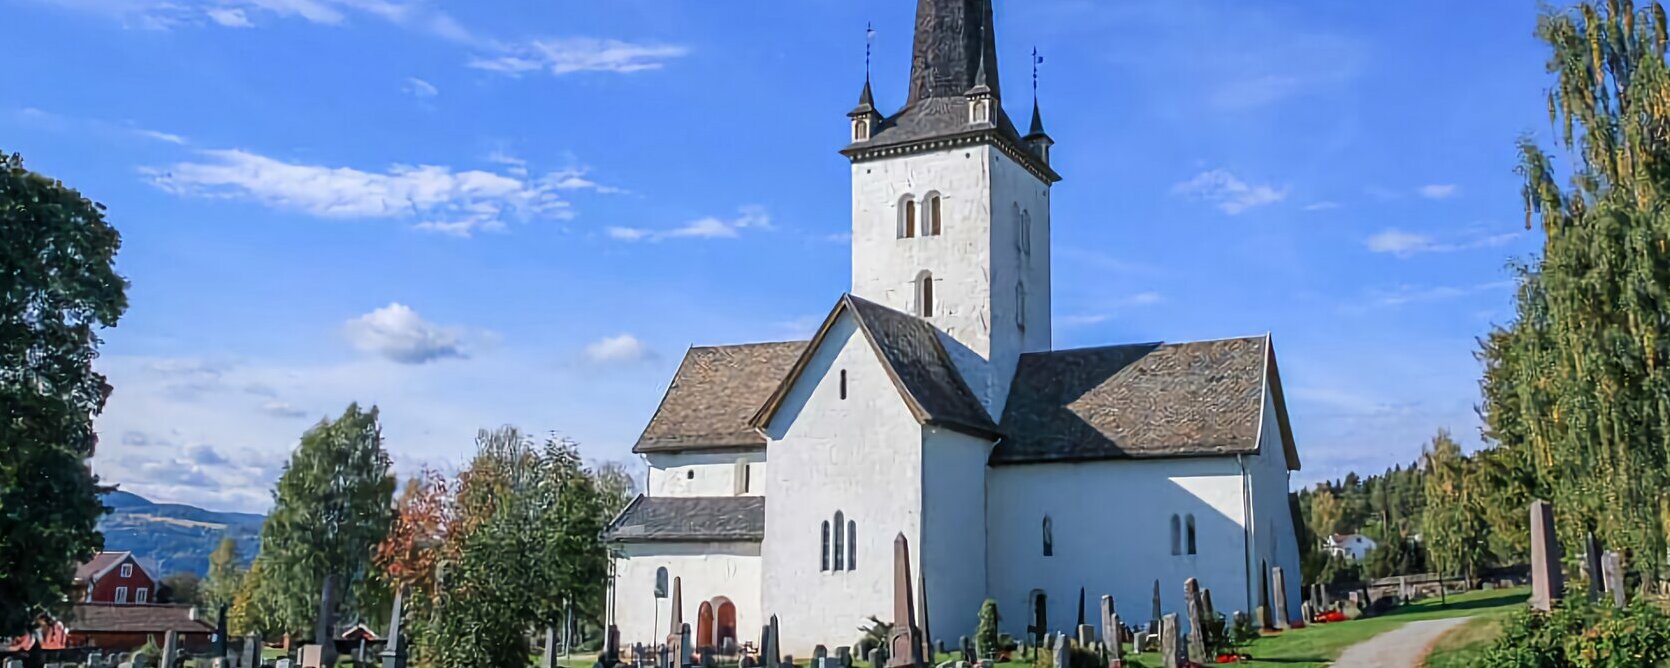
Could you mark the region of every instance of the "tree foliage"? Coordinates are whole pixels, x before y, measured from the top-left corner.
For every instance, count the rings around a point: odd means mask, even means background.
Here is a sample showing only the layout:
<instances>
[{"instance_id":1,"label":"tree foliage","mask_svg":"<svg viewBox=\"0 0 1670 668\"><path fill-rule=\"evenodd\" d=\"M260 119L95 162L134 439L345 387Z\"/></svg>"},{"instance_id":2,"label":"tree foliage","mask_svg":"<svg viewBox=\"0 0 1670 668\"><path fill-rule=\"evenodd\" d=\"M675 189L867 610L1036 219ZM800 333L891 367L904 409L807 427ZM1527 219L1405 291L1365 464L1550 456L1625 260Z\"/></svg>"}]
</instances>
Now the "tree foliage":
<instances>
[{"instance_id":1,"label":"tree foliage","mask_svg":"<svg viewBox=\"0 0 1670 668\"><path fill-rule=\"evenodd\" d=\"M1632 2L1587 0L1570 9L1545 13L1536 33L1550 47L1548 111L1558 139L1553 149L1523 139L1520 148L1526 223L1543 231L1542 255L1520 266L1516 319L1482 340L1484 415L1489 436L1509 452L1503 455L1528 496L1552 498L1568 553L1590 527L1609 545L1634 550L1638 566L1654 576L1665 574L1666 526L1670 519L1670 321L1670 145L1670 69L1666 65L1666 13L1657 2L1638 9ZM1570 163L1567 185L1560 185L1560 163Z\"/></svg>"},{"instance_id":2,"label":"tree foliage","mask_svg":"<svg viewBox=\"0 0 1670 668\"><path fill-rule=\"evenodd\" d=\"M98 329L114 326L127 307L126 282L113 268L121 237L104 219L104 208L62 183L25 169L21 156L0 153L0 415L0 554L0 638L22 633L40 608L63 608L77 565L103 547L95 524L105 510L98 498L98 481L86 464L96 446L93 418L101 412L111 388L92 366L100 342Z\"/></svg>"},{"instance_id":3,"label":"tree foliage","mask_svg":"<svg viewBox=\"0 0 1670 668\"><path fill-rule=\"evenodd\" d=\"M1423 534L1433 566L1442 575L1461 575L1471 578L1488 562L1487 540L1490 528L1484 521L1481 506L1481 493L1471 467L1460 446L1446 431L1440 430L1424 452L1426 506L1423 521Z\"/></svg>"},{"instance_id":4,"label":"tree foliage","mask_svg":"<svg viewBox=\"0 0 1670 668\"><path fill-rule=\"evenodd\" d=\"M385 537L391 524L394 481L387 452L383 449L377 408L365 411L352 404L340 418L321 422L305 433L274 490L275 505L262 530L262 548L258 560L264 567L263 577L250 592L257 600L251 609L268 611L275 616L253 626L310 637L317 616L322 589L327 577L339 578L341 608L355 618L377 620L387 616L380 582L372 577L372 551Z\"/></svg>"},{"instance_id":5,"label":"tree foliage","mask_svg":"<svg viewBox=\"0 0 1670 668\"><path fill-rule=\"evenodd\" d=\"M192 602L199 603L206 612L214 613L223 605L230 606L234 604L244 574L240 564L240 556L236 541L229 536L224 538L215 550L210 554L207 576L202 582L200 598Z\"/></svg>"}]
</instances>

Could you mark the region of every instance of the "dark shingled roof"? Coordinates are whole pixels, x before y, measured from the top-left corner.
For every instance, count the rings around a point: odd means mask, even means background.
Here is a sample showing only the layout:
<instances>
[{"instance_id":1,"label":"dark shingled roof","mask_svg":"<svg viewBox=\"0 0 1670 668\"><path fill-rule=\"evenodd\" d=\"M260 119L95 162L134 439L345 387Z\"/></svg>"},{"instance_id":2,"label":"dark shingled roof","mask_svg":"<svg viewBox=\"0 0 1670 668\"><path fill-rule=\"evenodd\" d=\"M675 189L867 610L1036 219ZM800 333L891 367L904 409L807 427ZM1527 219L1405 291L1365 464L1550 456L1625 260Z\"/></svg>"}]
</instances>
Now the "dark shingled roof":
<instances>
[{"instance_id":1,"label":"dark shingled roof","mask_svg":"<svg viewBox=\"0 0 1670 668\"><path fill-rule=\"evenodd\" d=\"M765 498L755 496L727 497L655 497L639 496L611 522L604 532L604 539L613 542L757 542L763 540L765 524Z\"/></svg>"},{"instance_id":2,"label":"dark shingled roof","mask_svg":"<svg viewBox=\"0 0 1670 668\"><path fill-rule=\"evenodd\" d=\"M1266 387L1275 394L1277 418L1290 469L1298 468L1267 336L1181 344L1141 344L1022 355L1000 427L1007 437L996 446L991 459L993 464L1257 454Z\"/></svg>"},{"instance_id":3,"label":"dark shingled roof","mask_svg":"<svg viewBox=\"0 0 1670 668\"><path fill-rule=\"evenodd\" d=\"M205 621L192 619L192 606L117 604L80 604L72 607L71 619L65 620L65 626L75 633L153 633L160 636L170 630L186 634L206 634L214 632L214 628Z\"/></svg>"},{"instance_id":4,"label":"dark shingled roof","mask_svg":"<svg viewBox=\"0 0 1670 668\"><path fill-rule=\"evenodd\" d=\"M806 347L806 341L692 348L687 354L658 408L634 448L635 453L671 452L709 449L759 448L767 442L750 424L749 420L766 400Z\"/></svg>"},{"instance_id":5,"label":"dark shingled roof","mask_svg":"<svg viewBox=\"0 0 1670 668\"><path fill-rule=\"evenodd\" d=\"M786 377L782 378L777 390L752 421L755 426L764 428L842 312L849 310L857 322L857 328L875 348L889 374L919 422L995 438L998 430L983 406L961 377L934 328L924 320L848 294L843 296Z\"/></svg>"}]
</instances>

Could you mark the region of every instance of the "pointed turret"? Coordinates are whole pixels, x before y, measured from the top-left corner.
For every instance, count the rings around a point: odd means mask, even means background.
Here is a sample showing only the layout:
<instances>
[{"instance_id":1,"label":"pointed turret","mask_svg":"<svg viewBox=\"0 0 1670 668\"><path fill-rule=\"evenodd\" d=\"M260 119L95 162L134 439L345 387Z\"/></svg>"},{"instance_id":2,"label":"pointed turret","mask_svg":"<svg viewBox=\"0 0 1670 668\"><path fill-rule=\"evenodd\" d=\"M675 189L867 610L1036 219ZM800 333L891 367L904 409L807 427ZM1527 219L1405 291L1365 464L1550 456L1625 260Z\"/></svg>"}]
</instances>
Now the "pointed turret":
<instances>
[{"instance_id":1,"label":"pointed turret","mask_svg":"<svg viewBox=\"0 0 1670 668\"><path fill-rule=\"evenodd\" d=\"M969 104L969 123L975 125L987 125L992 123L994 107L997 103L995 92L987 76L988 71L985 58L983 53L977 67L972 87L965 93Z\"/></svg>"},{"instance_id":2,"label":"pointed turret","mask_svg":"<svg viewBox=\"0 0 1670 668\"><path fill-rule=\"evenodd\" d=\"M852 142L857 143L867 141L872 138L877 127L883 118L875 107L871 83L867 77L857 106L849 114L852 124Z\"/></svg>"},{"instance_id":3,"label":"pointed turret","mask_svg":"<svg viewBox=\"0 0 1670 668\"><path fill-rule=\"evenodd\" d=\"M1045 130L1041 115L1041 108L1039 102L1035 98L1029 134L1023 139L1046 164L1050 161L1050 154L1051 148L1055 143Z\"/></svg>"}]
</instances>

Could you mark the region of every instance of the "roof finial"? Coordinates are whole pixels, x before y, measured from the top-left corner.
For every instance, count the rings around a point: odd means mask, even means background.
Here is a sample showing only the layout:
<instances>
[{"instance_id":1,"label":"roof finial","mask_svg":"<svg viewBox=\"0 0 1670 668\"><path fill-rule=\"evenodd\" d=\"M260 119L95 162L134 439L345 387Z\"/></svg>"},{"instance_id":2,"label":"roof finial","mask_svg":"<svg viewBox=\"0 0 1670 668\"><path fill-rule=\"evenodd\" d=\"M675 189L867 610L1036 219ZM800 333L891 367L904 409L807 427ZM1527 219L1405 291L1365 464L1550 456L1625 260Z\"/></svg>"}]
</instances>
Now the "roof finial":
<instances>
[{"instance_id":1,"label":"roof finial","mask_svg":"<svg viewBox=\"0 0 1670 668\"><path fill-rule=\"evenodd\" d=\"M1037 105L1038 99L1040 72L1040 66L1044 63L1044 59L1040 54L1036 46L1032 50L1033 70L1033 89L1035 106Z\"/></svg>"}]
</instances>

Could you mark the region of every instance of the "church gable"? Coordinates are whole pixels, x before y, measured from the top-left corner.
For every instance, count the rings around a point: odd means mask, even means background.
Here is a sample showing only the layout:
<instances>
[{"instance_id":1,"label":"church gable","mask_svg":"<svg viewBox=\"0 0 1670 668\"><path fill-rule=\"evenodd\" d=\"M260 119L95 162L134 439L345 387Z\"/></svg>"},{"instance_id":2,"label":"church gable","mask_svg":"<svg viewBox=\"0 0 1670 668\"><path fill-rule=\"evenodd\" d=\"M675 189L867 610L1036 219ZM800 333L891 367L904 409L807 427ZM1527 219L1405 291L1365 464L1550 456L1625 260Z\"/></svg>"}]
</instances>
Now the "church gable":
<instances>
[{"instance_id":1,"label":"church gable","mask_svg":"<svg viewBox=\"0 0 1670 668\"><path fill-rule=\"evenodd\" d=\"M1258 454L1263 420L1276 419L1290 470L1299 466L1287 420L1268 336L1178 344L1140 344L1023 355L1001 425L1006 437L993 452L993 464ZM1265 416L1266 394L1273 394L1276 416Z\"/></svg>"},{"instance_id":2,"label":"church gable","mask_svg":"<svg viewBox=\"0 0 1670 668\"><path fill-rule=\"evenodd\" d=\"M923 320L850 295L841 298L816 335L751 422L758 429L767 429L802 376L807 373L825 342L845 343L831 336L843 316L850 318L855 328L875 352L884 370L918 422L924 425L939 426L979 436L996 438L997 428L961 377L933 327Z\"/></svg>"}]
</instances>

